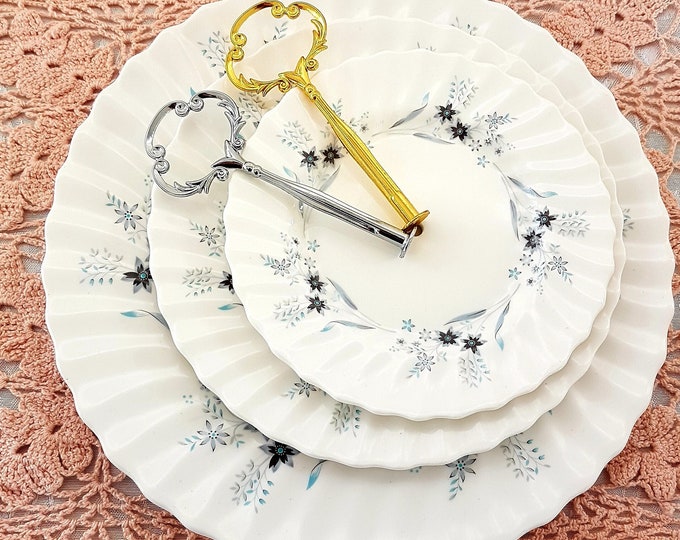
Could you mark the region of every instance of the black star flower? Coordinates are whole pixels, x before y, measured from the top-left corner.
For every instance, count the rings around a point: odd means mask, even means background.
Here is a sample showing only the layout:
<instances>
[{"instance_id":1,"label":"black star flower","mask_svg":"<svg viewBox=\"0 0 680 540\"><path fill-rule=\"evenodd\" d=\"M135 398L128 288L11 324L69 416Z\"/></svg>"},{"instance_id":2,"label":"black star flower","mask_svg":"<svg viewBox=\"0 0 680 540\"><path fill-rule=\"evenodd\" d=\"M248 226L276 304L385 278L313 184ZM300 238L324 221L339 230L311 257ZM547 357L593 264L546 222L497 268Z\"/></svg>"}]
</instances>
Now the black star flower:
<instances>
[{"instance_id":1,"label":"black star flower","mask_svg":"<svg viewBox=\"0 0 680 540\"><path fill-rule=\"evenodd\" d=\"M442 124L446 121L452 121L454 116L459 111L454 110L452 104L448 103L444 106L437 106L438 111L435 115L435 118L439 118Z\"/></svg>"},{"instance_id":2,"label":"black star flower","mask_svg":"<svg viewBox=\"0 0 680 540\"><path fill-rule=\"evenodd\" d=\"M530 228L524 236L522 237L526 240L525 249L531 249L532 251L541 247L542 245L542 240L543 232L537 232Z\"/></svg>"},{"instance_id":3,"label":"black star flower","mask_svg":"<svg viewBox=\"0 0 680 540\"><path fill-rule=\"evenodd\" d=\"M276 472L280 465L282 463L292 467L294 466L292 456L299 454L299 451L285 444L270 440L268 444L260 446L260 449L272 456L269 462L269 468Z\"/></svg>"},{"instance_id":4,"label":"black star flower","mask_svg":"<svg viewBox=\"0 0 680 540\"><path fill-rule=\"evenodd\" d=\"M467 137L468 133L469 126L463 124L458 120L456 126L451 126L452 137L453 139L457 138L462 141Z\"/></svg>"},{"instance_id":5,"label":"black star flower","mask_svg":"<svg viewBox=\"0 0 680 540\"><path fill-rule=\"evenodd\" d=\"M463 348L470 350L474 353L478 353L478 348L486 342L481 339L481 335L479 334L475 336L470 335L464 340L463 344Z\"/></svg>"},{"instance_id":6,"label":"black star flower","mask_svg":"<svg viewBox=\"0 0 680 540\"><path fill-rule=\"evenodd\" d=\"M310 274L306 279L306 281L310 287L311 292L315 290L321 292L322 292L325 282L321 281L318 274Z\"/></svg>"},{"instance_id":7,"label":"black star flower","mask_svg":"<svg viewBox=\"0 0 680 540\"><path fill-rule=\"evenodd\" d=\"M316 310L318 313L323 314L323 312L327 307L325 300L320 299L318 295L313 296L315 297L307 297L310 303L307 308L310 312Z\"/></svg>"},{"instance_id":8,"label":"black star flower","mask_svg":"<svg viewBox=\"0 0 680 540\"><path fill-rule=\"evenodd\" d=\"M557 216L555 215L551 215L547 207L541 212L537 212L537 217L536 215L535 221L538 223L539 227L545 227L552 230L552 226L551 222L555 220Z\"/></svg>"},{"instance_id":9,"label":"black star flower","mask_svg":"<svg viewBox=\"0 0 680 540\"><path fill-rule=\"evenodd\" d=\"M230 273L223 271L223 275L224 279L219 283L218 288L228 288L228 289L233 295L235 292L233 285L233 277Z\"/></svg>"},{"instance_id":10,"label":"black star flower","mask_svg":"<svg viewBox=\"0 0 680 540\"><path fill-rule=\"evenodd\" d=\"M340 149L333 146L334 145L329 145L327 148L322 150L321 153L324 156L323 161L324 165L333 165L336 159L340 159L342 156L340 153Z\"/></svg>"},{"instance_id":11,"label":"black star flower","mask_svg":"<svg viewBox=\"0 0 680 540\"><path fill-rule=\"evenodd\" d=\"M450 328L445 332L438 332L439 335L438 338L441 343L446 346L452 345L457 343L457 339L461 336L450 329Z\"/></svg>"},{"instance_id":12,"label":"black star flower","mask_svg":"<svg viewBox=\"0 0 680 540\"><path fill-rule=\"evenodd\" d=\"M316 167L316 163L320 157L316 155L316 149L312 148L309 152L301 151L300 153L304 158L300 161L301 166L306 166L308 171L313 167Z\"/></svg>"},{"instance_id":13,"label":"black star flower","mask_svg":"<svg viewBox=\"0 0 680 540\"><path fill-rule=\"evenodd\" d=\"M137 293L142 287L148 292L151 292L151 282L152 278L149 267L142 262L139 258L136 258L135 267L137 271L125 272L123 280L133 281L133 293Z\"/></svg>"}]
</instances>

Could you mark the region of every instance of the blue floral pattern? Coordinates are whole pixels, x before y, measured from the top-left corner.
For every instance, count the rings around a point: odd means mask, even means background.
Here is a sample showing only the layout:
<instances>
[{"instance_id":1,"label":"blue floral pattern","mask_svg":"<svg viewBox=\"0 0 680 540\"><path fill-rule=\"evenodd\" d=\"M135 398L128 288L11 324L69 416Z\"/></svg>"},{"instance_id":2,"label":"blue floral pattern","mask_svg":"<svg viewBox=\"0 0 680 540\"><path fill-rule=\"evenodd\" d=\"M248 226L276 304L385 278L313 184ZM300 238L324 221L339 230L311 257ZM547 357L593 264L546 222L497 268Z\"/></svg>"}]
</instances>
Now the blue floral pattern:
<instances>
[{"instance_id":1,"label":"blue floral pattern","mask_svg":"<svg viewBox=\"0 0 680 540\"><path fill-rule=\"evenodd\" d=\"M220 399L204 387L200 387L205 394L201 406L203 412L205 416L205 424L193 434L184 437L179 443L193 451L198 447L210 447L213 453L217 447L233 445L237 448L245 443L245 433L257 431L250 424L232 415L224 406ZM188 393L182 396L185 403L193 404L193 399L187 399Z\"/></svg>"},{"instance_id":2,"label":"blue floral pattern","mask_svg":"<svg viewBox=\"0 0 680 540\"><path fill-rule=\"evenodd\" d=\"M189 230L195 234L196 242L206 248L208 257L222 260L220 265L227 270L215 270L210 266L198 268L189 268L185 270L182 279L183 286L187 289L185 297L196 297L208 294L220 289L225 289L234 296L233 277L224 257L224 241L226 233L222 215L226 203L222 201L215 201L218 218L216 222L208 225L189 220ZM223 310L232 309L237 306L242 306L238 301L219 308Z\"/></svg>"},{"instance_id":3,"label":"blue floral pattern","mask_svg":"<svg viewBox=\"0 0 680 540\"><path fill-rule=\"evenodd\" d=\"M299 453L295 448L262 436L249 424L232 415L215 395L201 387L204 397L199 404L190 391L180 397L187 406L200 405L203 416L195 431L177 442L195 456L210 448L209 454L229 449L235 450L246 444L254 443L259 459L249 459L232 488L234 503L245 508L250 506L257 512L264 506L274 487L273 476L293 467ZM324 328L324 332L339 324L364 329L379 327L359 313L356 307L339 285L319 275L312 256L320 247L316 240L307 240L305 248L293 237L282 235L285 247L284 254L277 259L262 258L276 274L295 283L305 283L310 290L302 305L302 314L280 317L283 323L298 323L307 315L322 316L326 313L340 311L355 314L361 322L331 321ZM457 317L440 329L421 329L409 318L403 320L401 331L404 335L417 336L421 343L432 342L439 348L453 347L477 356L491 340L484 338L484 325L479 323L477 332L471 324L479 321L488 313L508 313L510 295L507 304L500 302L499 306ZM119 279L131 283L134 294L142 290L150 291L151 275L148 266L148 257L126 264L123 255L116 255L105 249L93 249L87 256L81 258L81 268L87 276L82 280L92 286L110 284ZM520 438L521 434L510 438L501 445L508 467L519 480L534 481L542 468L551 467L532 438ZM145 223L147 212L142 204L123 201L111 195L107 206L113 207L115 222L133 243L146 237ZM535 213L533 238L528 223L521 231L526 243L534 242L534 251L538 249L536 238L542 227L552 231L561 223L565 223L564 234L584 234L586 230L577 214L556 216L545 207L531 210ZM455 500L463 490L463 485L476 471L477 455L466 455L447 465L449 500ZM225 288L234 293L231 274L223 271L220 275L208 268L196 270L188 279L195 281L188 287L198 294L208 293L210 287ZM361 411L350 406L337 403L337 427L342 431L358 429ZM305 150L317 156L313 166L304 166L308 173L325 165L332 166L341 156L326 148L328 155L313 147ZM319 390L315 387L301 380L291 387L290 398L303 397L310 398ZM207 247L211 247L216 228L197 225L195 231ZM326 461L321 459L312 468L307 480L307 489L311 489L319 480ZM127 317L151 316L163 323L162 315L139 310L122 313ZM456 142L468 138L472 126L457 124ZM564 272L566 263L560 265L560 260L546 260L547 271ZM524 272L516 267L510 270L509 279L518 281ZM218 42L223 37L218 34L211 45L216 55L221 54ZM419 474L423 467L415 467L411 472ZM433 366L426 360L421 366ZM541 244L546 233L540 235Z\"/></svg>"},{"instance_id":4,"label":"blue floral pattern","mask_svg":"<svg viewBox=\"0 0 680 540\"><path fill-rule=\"evenodd\" d=\"M265 443L259 446L263 455L260 461L249 460L247 465L237 476L237 480L232 487L233 496L232 501L245 507L251 506L256 512L266 503L271 489L275 486L270 476L278 471L281 465L285 465L290 468L294 467L294 458L299 452L291 447L279 442L267 438Z\"/></svg>"},{"instance_id":5,"label":"blue floral pattern","mask_svg":"<svg viewBox=\"0 0 680 540\"><path fill-rule=\"evenodd\" d=\"M233 296L235 293L233 286L233 282L232 273L225 271L214 271L212 267L204 267L202 268L186 269L183 278L183 284L187 291L185 295L187 297L193 296L194 297L213 292L214 289L227 289Z\"/></svg>"},{"instance_id":6,"label":"blue floral pattern","mask_svg":"<svg viewBox=\"0 0 680 540\"><path fill-rule=\"evenodd\" d=\"M299 121L291 121L284 124L282 131L278 136L280 142L284 145L297 153L299 160L299 168L298 173L284 166L284 172L295 181L303 181L323 191L329 188L337 176L340 169L340 162L344 155L344 149L331 130L321 132L324 144L318 148L310 142L314 139L309 131L303 127ZM306 209L305 205L300 205L300 212L305 216ZM334 108L337 112L342 110L341 105L335 104ZM301 180L299 172L304 176ZM310 252L315 250L310 247Z\"/></svg>"},{"instance_id":7,"label":"blue floral pattern","mask_svg":"<svg viewBox=\"0 0 680 540\"><path fill-rule=\"evenodd\" d=\"M507 194L513 233L522 251L516 266L507 269L509 284L506 293L492 305L471 313L457 315L438 328L418 328L412 318L405 318L401 330L384 328L361 313L340 285L327 276L320 275L313 254L301 247L302 241L297 237L282 232L283 254L261 254L264 265L272 269L273 275L288 280L291 286L306 284L308 288L305 293L282 299L274 305L273 316L290 328L301 324L306 318L342 314L349 317L333 318L320 331L325 332L339 325L362 330L379 330L397 334L389 350L407 355L411 363L407 377L416 379L428 375L455 353L459 377L472 389L492 379L492 373L484 358L484 351L492 344L503 350L505 346L502 329L513 298L521 287L530 287L542 295L546 281L551 274L570 286L574 276L557 240L559 236L576 238L586 236L590 226L585 212L578 210L555 213L547 202L558 194L551 191L540 192L504 172L492 159L512 151L515 145L505 137L504 128L516 120L506 111L492 111L485 114L475 110L474 102L479 88L473 79L456 77L449 85L446 99L432 106L430 92L426 93L418 106L391 124L387 130L371 135L369 113L364 113L347 121L357 131L371 136L405 134L441 144L463 144L474 154L478 154L477 165L494 169ZM323 190L328 189L339 169L328 171L344 154L330 129L313 135L298 119L286 123L278 136L281 143L298 154L300 167L309 183ZM331 107L342 115L342 99ZM299 182L297 173L283 169ZM317 246L316 240L304 239L311 245ZM317 145L323 140L324 149Z\"/></svg>"},{"instance_id":8,"label":"blue floral pattern","mask_svg":"<svg viewBox=\"0 0 680 540\"><path fill-rule=\"evenodd\" d=\"M523 244L523 254L520 263L530 271L524 281L525 285L536 288L539 295L543 293L543 284L551 271L556 274L571 285L573 276L567 267L568 263L559 252L559 245L549 241L554 234L573 237L582 237L589 229L589 224L584 212L577 210L554 216L544 203L542 207L538 201L556 196L555 192L539 192L503 172L488 156L501 156L515 146L504 137L503 128L515 120L507 113L494 112L487 114L473 113L466 116L465 111L471 104L478 89L476 83L469 79L451 81L447 102L430 109L434 114L419 127L405 127L428 110L430 98L429 93L424 96L421 105L397 121L388 129L388 133L408 134L438 143L464 143L472 152L482 154L477 157L477 165L485 168L489 166L496 169L507 192L515 237ZM521 273L516 267L509 270L509 278L518 280Z\"/></svg>"},{"instance_id":9,"label":"blue floral pattern","mask_svg":"<svg viewBox=\"0 0 680 540\"><path fill-rule=\"evenodd\" d=\"M128 240L134 244L141 242L148 245L146 223L151 210L151 205L150 196L146 195L142 201L131 204L112 193L107 191L107 201L105 205L113 210L113 218L115 224L120 224L128 236ZM150 190L151 181L147 176L145 179L145 184Z\"/></svg>"},{"instance_id":10,"label":"blue floral pattern","mask_svg":"<svg viewBox=\"0 0 680 540\"><path fill-rule=\"evenodd\" d=\"M455 79L449 85L448 99L441 104L430 107L430 92L424 95L420 106L414 109L392 124L385 133L398 134L408 134L438 143L449 144L464 144L474 153L479 153L477 164L484 167L491 162L489 156L500 156L514 148L513 144L506 140L501 128L515 121L508 113L499 113L495 111L487 114L481 114L477 111L469 112L465 110L472 106L479 86L471 79ZM414 120L423 116L429 110L431 115L424 122L417 126L411 126Z\"/></svg>"},{"instance_id":11,"label":"blue floral pattern","mask_svg":"<svg viewBox=\"0 0 680 540\"><path fill-rule=\"evenodd\" d=\"M111 221L114 227L118 227L132 244L142 244L146 252L145 258L135 256L134 261L126 261L124 255L116 254L107 248L91 248L87 254L80 257L78 264L84 276L79 283L94 286L112 285L116 282L121 281L130 283L133 294L142 291L151 293L153 280L149 264L147 231L146 226L148 216L151 210L150 196L146 194L141 202L131 203L121 199L111 192L107 192L104 206L112 209ZM150 190L150 179L146 176L143 183Z\"/></svg>"},{"instance_id":12,"label":"blue floral pattern","mask_svg":"<svg viewBox=\"0 0 680 540\"><path fill-rule=\"evenodd\" d=\"M500 446L506 459L506 466L512 469L516 478L528 481L535 481L541 469L551 467L546 461L545 456L535 444L534 439L520 439L521 434L509 438Z\"/></svg>"},{"instance_id":13,"label":"blue floral pattern","mask_svg":"<svg viewBox=\"0 0 680 540\"><path fill-rule=\"evenodd\" d=\"M317 248L312 251L309 244L304 248L298 237L282 233L281 238L284 246L282 255L261 255L264 265L272 270L274 276L278 276L288 281L290 285L299 284L305 284L308 290L307 294L291 297L278 302L274 307L274 317L290 327L296 326L308 315L324 315L327 310L336 310L328 296L332 292L333 286L329 280L322 280L316 269L316 261L312 254ZM313 245L317 245L315 241Z\"/></svg>"},{"instance_id":14,"label":"blue floral pattern","mask_svg":"<svg viewBox=\"0 0 680 540\"><path fill-rule=\"evenodd\" d=\"M308 398L312 396L316 392L320 390L317 387L307 382L300 378L299 381L294 383L290 389L285 393L291 400L299 396L304 396ZM320 391L324 394L326 392Z\"/></svg>"},{"instance_id":15,"label":"blue floral pattern","mask_svg":"<svg viewBox=\"0 0 680 540\"><path fill-rule=\"evenodd\" d=\"M453 462L446 465L448 467L452 469L452 470L449 476L449 500L454 500L462 490L462 485L465 481L467 475L476 473L472 466L477 460L477 455L466 455Z\"/></svg>"},{"instance_id":16,"label":"blue floral pattern","mask_svg":"<svg viewBox=\"0 0 680 540\"><path fill-rule=\"evenodd\" d=\"M194 433L184 436L178 443L186 448L192 453L201 449L210 449L210 453L231 448L238 449L245 445L254 444L259 451L260 460L249 459L243 470L236 475L236 481L231 488L233 501L236 505L253 508L257 512L265 505L274 485L273 476L283 466L293 468L299 451L283 443L264 437L253 426L230 413L219 398L205 387L201 385L199 390L203 397L199 404L191 391L181 395L181 400L189 407L200 406L202 413L202 423ZM307 489L311 489L318 479L325 460L321 460L314 465L307 480Z\"/></svg>"},{"instance_id":17,"label":"blue floral pattern","mask_svg":"<svg viewBox=\"0 0 680 540\"><path fill-rule=\"evenodd\" d=\"M356 406L335 401L333 412L330 422L336 432L340 435L347 433L352 433L356 438L358 429L360 428L362 409ZM285 394L290 400L301 397L310 398L318 393L318 395L327 396L326 392L307 382L300 378L299 381L295 382L287 391Z\"/></svg>"},{"instance_id":18,"label":"blue floral pattern","mask_svg":"<svg viewBox=\"0 0 680 540\"><path fill-rule=\"evenodd\" d=\"M331 422L337 434L352 433L356 438L360 425L362 409L353 405L337 402L336 402Z\"/></svg>"}]
</instances>

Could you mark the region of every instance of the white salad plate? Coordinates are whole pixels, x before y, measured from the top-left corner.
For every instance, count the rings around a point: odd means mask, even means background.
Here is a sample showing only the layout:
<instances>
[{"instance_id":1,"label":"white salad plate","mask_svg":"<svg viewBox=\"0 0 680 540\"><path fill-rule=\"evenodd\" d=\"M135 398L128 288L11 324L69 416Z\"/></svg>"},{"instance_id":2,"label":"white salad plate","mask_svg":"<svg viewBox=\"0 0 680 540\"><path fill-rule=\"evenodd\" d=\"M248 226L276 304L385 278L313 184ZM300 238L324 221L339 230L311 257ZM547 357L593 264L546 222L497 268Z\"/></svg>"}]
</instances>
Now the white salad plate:
<instances>
[{"instance_id":1,"label":"white salad plate","mask_svg":"<svg viewBox=\"0 0 680 540\"><path fill-rule=\"evenodd\" d=\"M501 407L513 398L529 392L565 365L573 350L586 339L605 300L607 285L614 270L611 199L600 177L599 165L588 152L579 132L567 123L556 106L536 94L526 82L511 78L494 65L478 63L457 54L440 54L421 49L353 59L315 76L315 85L328 102L357 131L401 188L418 204L430 210L422 235L415 238L403 259L395 248L318 212L301 210L298 201L260 182L233 177L225 212L226 250L235 286L248 317L275 355L288 363L299 376L344 403L353 403L371 412L419 420L455 418ZM290 92L262 119L243 156L265 169L323 190L388 222L390 207L360 169L300 92ZM355 81L372 81L368 89Z\"/></svg>"},{"instance_id":2,"label":"white salad plate","mask_svg":"<svg viewBox=\"0 0 680 540\"><path fill-rule=\"evenodd\" d=\"M152 277L148 276L146 232L150 164L142 145L148 122L163 103L211 84L221 74L219 56L223 50L223 22L235 19L251 2L232 0L201 7L187 22L162 33L146 51L129 61L116 82L99 95L91 114L74 135L71 151L57 178L54 205L46 226L47 249L42 271L48 300L47 319L55 344L58 367L72 391L80 415L95 432L112 462L134 479L147 497L175 514L189 528L215 538L334 538L386 536L392 538L513 538L553 518L566 502L592 485L607 461L622 449L633 424L649 402L655 374L665 358L666 332L673 311L669 286L674 264L667 240L668 218L659 196L655 173L644 157L634 130L618 113L611 95L592 79L577 58L561 49L545 31L522 20L508 9L489 2L448 0L409 5L383 1L316 2L330 20L343 14L408 16L469 26L527 61L540 73L554 80L565 97L580 110L589 129L602 144L606 161L617 180L618 199L630 215L620 301L612 317L612 328L585 376L575 383L562 403L523 434L511 437L493 450L458 460L450 466L418 468L408 471L352 468L312 459L287 446L267 439L230 413L200 382L175 347L158 311ZM575 66L564 81L550 69L563 57ZM252 44L263 43L277 33L249 31Z\"/></svg>"},{"instance_id":3,"label":"white salad plate","mask_svg":"<svg viewBox=\"0 0 680 540\"><path fill-rule=\"evenodd\" d=\"M612 195L612 210L617 226L616 272L610 281L606 307L599 314L588 339L574 351L567 365L533 392L512 401L510 406L473 415L455 421L437 420L415 422L392 416L374 415L355 406L339 402L315 386L303 381L284 363L278 360L248 323L233 286L231 271L224 254L225 231L222 216L227 194L227 184L214 184L208 195L180 199L153 188L153 212L149 222L150 251L159 304L177 346L191 364L200 380L221 398L230 410L273 438L286 443L310 455L351 465L397 468L448 463L459 456L491 449L508 436L528 428L539 416L556 405L574 381L584 373L607 332L611 315L618 299L624 260L620 209L615 200L615 186L596 142L584 127L582 120L551 83L534 73L525 62L501 51L496 45L453 28L417 21L377 17L360 22L362 33L356 34L356 22L351 20L328 24L330 36L352 45L324 52L324 66L332 67L347 57L366 55L377 46L392 51L425 41L436 51L456 50L476 60L496 64L503 72L523 79L556 106L582 133L588 148L600 165L602 178ZM220 108L207 104L201 114L186 119L168 148L173 180L201 175L221 150L226 122ZM309 38L303 30L286 36L263 48L249 60L248 67L258 73L272 65L272 56L282 50L300 50ZM274 105L275 100L246 103L247 95L235 93L243 108L261 118L267 105ZM222 79L212 86L229 92L227 84ZM253 123L248 123L243 131L252 138Z\"/></svg>"}]
</instances>

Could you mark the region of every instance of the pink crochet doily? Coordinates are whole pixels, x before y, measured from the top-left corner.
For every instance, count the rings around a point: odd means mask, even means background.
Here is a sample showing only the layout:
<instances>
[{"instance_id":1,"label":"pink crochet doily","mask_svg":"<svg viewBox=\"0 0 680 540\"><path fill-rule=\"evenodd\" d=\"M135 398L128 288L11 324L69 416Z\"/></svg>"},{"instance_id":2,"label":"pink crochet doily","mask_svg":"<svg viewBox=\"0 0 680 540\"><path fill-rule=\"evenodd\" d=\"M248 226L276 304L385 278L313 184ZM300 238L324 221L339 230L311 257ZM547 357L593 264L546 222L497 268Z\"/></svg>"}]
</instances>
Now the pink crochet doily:
<instances>
[{"instance_id":1,"label":"pink crochet doily","mask_svg":"<svg viewBox=\"0 0 680 540\"><path fill-rule=\"evenodd\" d=\"M44 321L45 300L39 274L44 245L43 232L45 217L50 207L55 174L64 161L73 132L86 117L97 94L114 79L126 60L146 47L163 28L183 21L205 0L0 0L0 538L197 538L170 515L142 497L134 484L108 462L97 440L77 416L71 394L56 370L52 346ZM674 0L504 0L516 12L548 29L562 45L581 55L592 73L612 90L624 115L637 127L644 150L659 174L660 190L671 217L671 242L677 258L680 254L680 146L680 4ZM668 359L658 375L653 401L635 428L624 451L610 463L594 487L571 502L555 520L525 536L532 539L602 538L625 539L680 539L680 331L669 330ZM680 294L680 273L674 275L673 294Z\"/></svg>"}]
</instances>

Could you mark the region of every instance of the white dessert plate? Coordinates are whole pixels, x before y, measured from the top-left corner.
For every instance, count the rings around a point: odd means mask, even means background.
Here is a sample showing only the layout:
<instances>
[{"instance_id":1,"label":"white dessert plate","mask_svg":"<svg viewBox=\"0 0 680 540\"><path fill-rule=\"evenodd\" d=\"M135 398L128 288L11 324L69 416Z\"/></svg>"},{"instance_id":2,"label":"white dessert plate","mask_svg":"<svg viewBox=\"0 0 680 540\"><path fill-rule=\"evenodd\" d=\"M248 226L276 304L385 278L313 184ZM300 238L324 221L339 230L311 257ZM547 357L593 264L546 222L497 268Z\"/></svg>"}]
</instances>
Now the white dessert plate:
<instances>
[{"instance_id":1,"label":"white dessert plate","mask_svg":"<svg viewBox=\"0 0 680 540\"><path fill-rule=\"evenodd\" d=\"M612 194L612 210L617 226L617 270L609 285L606 308L602 310L588 339L574 351L567 365L530 394L513 400L511 406L470 416L453 422L440 420L413 422L397 417L377 415L337 401L318 388L299 378L289 367L272 355L265 343L247 322L233 287L231 272L223 251L225 232L222 214L227 194L225 184L214 184L208 196L180 199L169 196L156 187L153 191L153 213L149 222L150 249L159 305L178 348L189 361L202 382L220 397L230 410L276 440L282 441L311 455L352 465L400 468L447 463L461 455L490 449L508 436L528 428L542 414L557 404L574 381L583 374L606 335L609 321L619 295L620 278L624 261L620 210L616 202L614 182L596 142L583 126L583 121L552 84L534 73L526 63L501 51L496 45L452 28L417 21L377 17L360 22L362 33L356 34L356 21L349 20L329 25L330 35L353 46L327 50L324 65L332 66L349 56L369 54L376 43L390 50L426 41L435 51L464 51L472 58L499 66L504 72L523 79L550 101L581 131L590 153L597 158L605 184ZM167 150L173 161L173 178L194 177L205 172L200 166L210 164L221 150L225 124L221 108L207 106L200 116L187 118ZM256 73L268 68L280 48L299 51L309 38L304 31L289 35L260 50L248 64ZM234 95L245 110L254 111L242 93ZM256 116L260 118L273 99L261 104ZM250 123L243 129L252 136L254 125ZM224 90L226 83L218 80L214 87Z\"/></svg>"},{"instance_id":2,"label":"white dessert plate","mask_svg":"<svg viewBox=\"0 0 680 540\"><path fill-rule=\"evenodd\" d=\"M447 467L433 467L404 472L351 468L308 458L251 430L204 390L160 323L153 283L146 272L145 200L149 195L149 161L141 146L147 122L162 104L193 88L204 88L218 77L223 21L234 20L251 2L235 0L207 5L185 23L162 33L149 49L130 61L112 86L101 93L89 117L74 135L71 152L57 179L54 206L46 226L47 250L42 272L48 297L47 321L54 340L58 367L73 393L79 413L98 436L110 460L133 478L148 498L174 513L187 527L214 538L339 538L384 535L394 538L514 538L554 517L568 500L592 485L605 463L623 447L634 422L649 402L656 372L665 358L666 332L673 311L669 284L674 264L667 240L668 218L659 196L656 177L640 148L636 132L617 112L612 96L594 80L571 74L564 80L551 71L556 58L568 57L579 74L587 72L575 57L561 49L546 32L526 22L503 6L485 1L434 0L417 6L380 1L316 2L329 19L341 17L344 10L361 15L416 13L427 20L465 24L528 60L537 71L555 80L566 98L580 109L588 126L601 143L616 179L619 199L630 214L625 242L628 253L619 302L612 318L612 328L587 374L574 385L562 403L522 435L512 437L490 452L466 457ZM250 33L251 43L262 43L273 35Z\"/></svg>"},{"instance_id":3,"label":"white dessert plate","mask_svg":"<svg viewBox=\"0 0 680 540\"><path fill-rule=\"evenodd\" d=\"M613 273L613 228L610 196L601 180L599 166L587 150L578 131L566 122L557 107L539 96L526 83L508 76L495 66L473 61L459 55L418 50L355 58L315 76L315 86L372 149L376 157L415 204L430 210L423 234L415 239L403 260L395 248L318 212L301 210L297 201L243 175L232 178L225 212L226 250L234 281L249 320L267 342L271 350L306 381L321 388L341 402L356 404L376 414L396 415L414 420L463 417L476 412L499 408L513 398L531 391L564 366L575 347L586 339L605 300L607 285ZM362 172L300 92L290 92L261 121L243 156L264 168L311 185L389 222L391 215L383 197Z\"/></svg>"}]
</instances>

